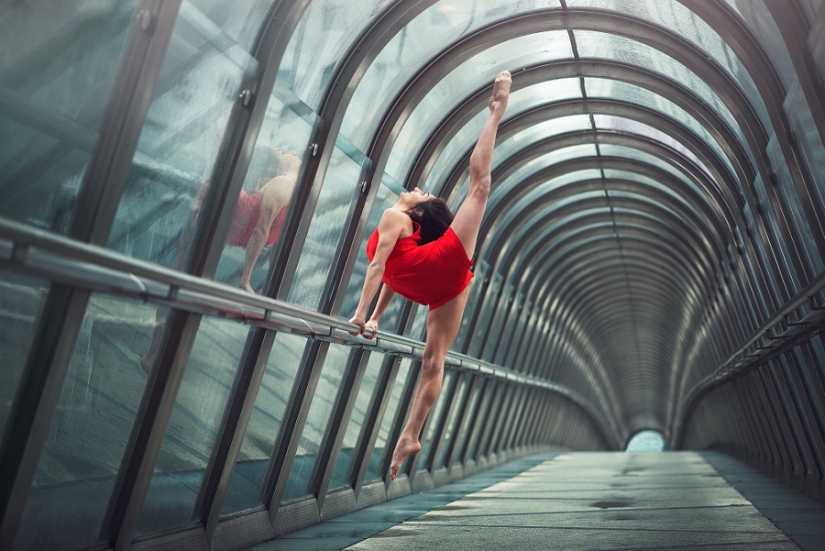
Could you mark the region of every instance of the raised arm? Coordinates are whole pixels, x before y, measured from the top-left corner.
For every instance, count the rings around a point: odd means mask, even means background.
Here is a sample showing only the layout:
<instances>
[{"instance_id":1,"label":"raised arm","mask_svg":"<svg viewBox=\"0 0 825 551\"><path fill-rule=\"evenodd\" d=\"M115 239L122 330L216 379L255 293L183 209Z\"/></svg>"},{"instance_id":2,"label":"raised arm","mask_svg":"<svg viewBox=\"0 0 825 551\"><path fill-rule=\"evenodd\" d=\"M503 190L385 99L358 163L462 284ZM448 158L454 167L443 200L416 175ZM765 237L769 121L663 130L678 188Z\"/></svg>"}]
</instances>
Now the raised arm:
<instances>
[{"instance_id":1,"label":"raised arm","mask_svg":"<svg viewBox=\"0 0 825 551\"><path fill-rule=\"evenodd\" d=\"M380 286L384 272L386 261L405 228L410 224L408 215L396 209L387 209L383 214L378 226L379 239L373 259L368 267L358 306L350 322L360 327L360 334L364 333L366 326L365 320L369 306ZM379 300L379 306L383 306L380 311L376 308L379 318L394 293L385 295L382 291L382 300ZM385 286L388 294L392 291Z\"/></svg>"}]
</instances>

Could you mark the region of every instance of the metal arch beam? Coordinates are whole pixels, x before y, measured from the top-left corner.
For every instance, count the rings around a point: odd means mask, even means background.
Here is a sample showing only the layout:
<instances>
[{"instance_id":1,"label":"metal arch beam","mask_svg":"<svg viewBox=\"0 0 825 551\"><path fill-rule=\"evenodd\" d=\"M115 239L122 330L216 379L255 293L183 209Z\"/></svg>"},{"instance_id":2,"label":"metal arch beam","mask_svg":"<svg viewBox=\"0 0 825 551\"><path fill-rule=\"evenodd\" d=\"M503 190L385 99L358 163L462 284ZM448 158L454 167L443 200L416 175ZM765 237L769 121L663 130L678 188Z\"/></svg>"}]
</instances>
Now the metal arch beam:
<instances>
[{"instance_id":1,"label":"metal arch beam","mask_svg":"<svg viewBox=\"0 0 825 551\"><path fill-rule=\"evenodd\" d=\"M544 274L539 274L534 277L520 277L519 280L529 280L529 286L523 293L528 304L533 304L533 310L538 309L545 288L558 278L552 277L552 273L564 264L556 259L563 259L578 247L590 246L595 241L599 239L614 239L612 222L609 226L592 226L584 230L579 230L575 235L576 241L564 247L553 257L553 263L544 259L554 253L546 250L529 266L530 270L538 271L540 266L546 266ZM661 234L648 227L638 227L630 228L624 227L622 237L636 241L660 241L671 252L677 251L683 263L689 264L696 270L699 263L687 256L678 245ZM527 314L528 318L523 318L523 327L520 333L532 331L535 320L534 314ZM551 237L543 240L543 244L552 241ZM511 363L505 359L502 363Z\"/></svg>"},{"instance_id":2,"label":"metal arch beam","mask_svg":"<svg viewBox=\"0 0 825 551\"><path fill-rule=\"evenodd\" d=\"M482 223L482 227L479 240L487 250L485 257L491 257L490 248L496 255L502 248L506 249L506 239L503 245L499 236L511 236L512 222L508 228L500 228L504 223L504 213L508 212L533 189L541 180L537 175L545 173L541 171L529 177L506 195L502 200L495 203L487 220L487 224ZM710 235L718 235L721 241L714 244L719 248L719 258L724 258L725 241L721 239L728 238L727 244L734 245L733 239L734 235L730 227L726 227L711 222L710 227L720 232L716 234L712 233ZM657 198L661 200L670 207L681 211L684 205L677 202L671 197L660 193ZM625 140L612 140L616 136L606 135L596 135L594 139L605 142L616 141L630 143ZM688 211L687 217L698 223L699 217L692 212ZM572 184L557 189L570 192ZM550 192L548 195L563 197L567 194ZM673 192L678 195L683 184ZM611 190L604 186L605 195ZM541 154L542 143L537 148ZM560 165L551 165L550 170ZM675 179L671 178L671 182L679 183ZM526 156L533 152L525 151Z\"/></svg>"},{"instance_id":3,"label":"metal arch beam","mask_svg":"<svg viewBox=\"0 0 825 551\"><path fill-rule=\"evenodd\" d=\"M537 254L535 250L542 247L546 244L546 240L542 240L542 245L534 244L531 249L526 251L522 256L523 260L516 260L512 261L517 265L515 269L508 268L508 272L513 271L512 279L520 281L523 277L527 277L530 271L530 265L532 261L528 264L527 259L535 259ZM638 194L642 191L647 191L646 186L639 185L638 190L628 186L630 192ZM680 245L675 245L675 250L681 255L686 254ZM707 273L708 266L702 264L702 272ZM650 189L652 194L660 190ZM509 265L506 261L503 265Z\"/></svg>"},{"instance_id":4,"label":"metal arch beam","mask_svg":"<svg viewBox=\"0 0 825 551\"><path fill-rule=\"evenodd\" d=\"M511 235L511 228L507 227L507 232L502 232L503 228L499 227L503 218L503 213L508 212L516 202L522 199L529 191L542 182L548 181L571 172L592 169L611 168L639 174L663 182L677 194L684 196L689 195L684 192L679 194L686 186L670 174L656 167L637 161L611 157L583 157L553 165L533 174L519 183L517 187L510 191L504 200L497 201L487 216L488 223L483 223L479 236L479 241L486 250L485 256L490 256L490 246L498 241L492 236L505 235ZM717 258L725 258L724 249L717 244L718 249ZM727 233L729 238L735 237L732 233L725 232L718 235L723 236ZM495 245L496 251L503 246Z\"/></svg>"},{"instance_id":5,"label":"metal arch beam","mask_svg":"<svg viewBox=\"0 0 825 551\"><path fill-rule=\"evenodd\" d=\"M393 37L418 15L438 0L396 0L378 15L371 22L350 45L337 66L318 110L318 116L323 122L321 130L314 138L317 149L306 161L301 179L296 185L301 194L298 200L305 201L309 213L313 212L333 153L340 128L350 102L358 85L371 64ZM301 244L305 238L311 221L310 216L306 216L292 227L285 227L283 234L294 235L293 241L299 246L293 247L291 254L277 260L279 264L272 272L280 275L280 281L272 281L272 287L279 289L274 298L285 299L301 253ZM355 210L356 214L370 205L377 189L359 197ZM354 233L359 229L355 225L347 229L347 238L351 242L355 241Z\"/></svg>"},{"instance_id":6,"label":"metal arch beam","mask_svg":"<svg viewBox=\"0 0 825 551\"><path fill-rule=\"evenodd\" d=\"M551 233L543 238L542 242L553 241L553 247L563 244L565 239L557 239L556 234L575 228L582 224L589 224L592 219L600 220L609 215L609 224L605 227L610 231L615 231L613 215L606 213L598 213L583 217L583 221L576 221ZM682 227L682 233L673 235L673 241L679 244L679 236L683 239L685 235L693 235L692 228L665 211L665 218L670 220L670 224L665 224L654 216L661 211L652 210L655 214L651 218L663 226L662 231L672 232L674 227ZM700 235L694 235L695 247L694 253L697 257L706 259L703 263L707 270L713 270L714 263L710 260L714 256L706 251L704 255L698 252L704 249L698 244L702 241ZM583 205L592 204L601 205L604 198L589 198L566 206L565 210L574 213L584 209ZM552 212L532 225L537 226L541 224L542 229L552 225L556 219L567 214ZM474 326L478 322L474 312L474 318L471 322L470 329L472 334L475 330ZM514 249L527 251L531 249L526 246L513 246ZM538 231L528 232L532 235L540 235L544 232L540 228ZM644 205L648 210L653 209L652 205ZM535 206L536 211L541 208L541 203ZM523 240L530 240L526 232ZM476 308L475 312L479 312L480 308ZM508 228L507 235L511 233ZM511 235L515 235L515 229ZM490 264L495 265L491 260Z\"/></svg>"},{"instance_id":7,"label":"metal arch beam","mask_svg":"<svg viewBox=\"0 0 825 551\"><path fill-rule=\"evenodd\" d=\"M502 254L514 248L513 241L521 228L528 224L533 214L539 212L546 207L546 202L563 196L574 191L567 185L561 192L555 193L551 192L543 197L544 201L536 202L519 212L519 217L512 220L505 226L494 228L495 232L492 243L484 243L487 249L482 258L500 258ZM704 231L698 234L706 247L716 252L711 256L717 260L714 264L718 264L725 258L724 247L714 241L712 233L708 236L708 229L701 225L701 220L693 213L688 210L680 209L678 204L672 201L662 204L674 209ZM570 210L581 208L582 203L576 202L565 206L560 210L553 210L554 218L561 218ZM604 202L603 207L610 208L623 202L622 198L609 196L611 197L600 197ZM683 219L675 223L684 227L688 231L692 230ZM482 238L487 239L486 235L482 234Z\"/></svg>"},{"instance_id":8,"label":"metal arch beam","mask_svg":"<svg viewBox=\"0 0 825 551\"><path fill-rule=\"evenodd\" d=\"M812 231L820 257L825 257L825 210L819 201L814 200L814 181L806 169L798 142L793 136L793 128L784 109L785 90L769 58L744 22L727 3L719 0L711 2L703 0L678 0L709 25L725 42L737 56L744 66L755 84L768 113L775 131L775 135L783 156L788 166L793 183ZM813 279L813 275L804 270L807 282ZM822 108L819 104L819 114L822 115Z\"/></svg>"},{"instance_id":9,"label":"metal arch beam","mask_svg":"<svg viewBox=\"0 0 825 551\"><path fill-rule=\"evenodd\" d=\"M582 259L597 254L602 254L602 250L611 254L616 251L613 235L604 234L594 239L588 239L586 245L576 243L557 257L553 257L553 271L569 272L576 269L575 264L580 264ZM673 264L674 258L672 254L673 250L664 242L655 239L655 233L652 238L647 236L635 236L631 239L625 239L624 250L632 249L636 252L644 252L655 257L660 264ZM699 282L706 282L689 259L677 254L676 263L683 271L690 273L691 289L686 293L693 298L694 303L700 303L695 288ZM527 330L523 323L507 319L504 325L516 324L522 330ZM539 285L535 280L528 284L531 289ZM533 293L529 290L521 293L526 296ZM542 259L538 259L537 263L542 264ZM680 305L685 305L684 301L680 301ZM503 359L500 363L507 363ZM630 240L630 246L626 242Z\"/></svg>"},{"instance_id":10,"label":"metal arch beam","mask_svg":"<svg viewBox=\"0 0 825 551\"><path fill-rule=\"evenodd\" d=\"M704 142L687 129L654 111L628 103L612 100L589 100L572 100L542 105L514 116L500 127L499 143L534 124L573 114L604 114L631 119L661 130L667 130L690 151L704 164L707 171L720 185L709 186L709 195L715 198L713 202L721 207L720 214L730 225L736 225L736 212L744 207L744 201L737 182L717 156ZM454 194L457 183L466 177L472 150L468 150L446 180L440 194L448 196ZM506 179L510 174L526 161L528 146L498 165L493 172L493 182ZM681 153L658 141L643 135L604 129L581 131L596 134L638 136L644 143L660 145L660 149L671 152L680 162L694 164Z\"/></svg>"},{"instance_id":11,"label":"metal arch beam","mask_svg":"<svg viewBox=\"0 0 825 551\"><path fill-rule=\"evenodd\" d=\"M623 239L626 243L622 248L646 247L654 255L662 256L662 251L666 250L669 254L668 258L671 264L679 265L692 284L690 296L698 301L713 291L709 284L712 280L704 276L704 271L687 255L682 251L674 249L671 245L671 240L656 233L653 228L644 230L640 229L633 231L624 230ZM608 243L612 245L611 249L616 249L615 236L608 226L596 227L587 230L581 235L588 235L587 239L578 239L568 244L556 254L542 253L530 267L530 272L541 273L546 267L550 267L544 277L555 279L557 273L561 273L585 255L590 248L605 249ZM524 278L528 283L526 293L538 300L537 289L543 286L541 279L537 278Z\"/></svg>"},{"instance_id":12,"label":"metal arch beam","mask_svg":"<svg viewBox=\"0 0 825 551\"><path fill-rule=\"evenodd\" d=\"M532 264L531 269L539 273L544 265L551 266L550 272L528 279L535 282L545 282L540 288L533 285L527 290L527 296L534 296L534 302L539 302L542 294L555 292L553 288L546 288L554 281L560 281L553 275L552 270L561 268L562 264L555 262L579 243L585 244L589 242L592 235L604 234L608 235L614 234L616 226L620 228L624 235L634 238L643 231L653 234L670 243L677 242L682 235L675 232L672 227L662 223L629 228L620 220L618 224L614 225L612 218L608 219L604 214L598 213L583 217L576 221L576 228L581 227L583 231L569 234L569 238L557 239L553 233L542 237L542 242L537 244L536 249L544 243L552 243L552 246L545 249L541 252L537 262ZM703 264L707 266L706 261L702 262L703 256L700 249L693 249L691 254L680 250L679 254L688 261L692 261L694 265ZM624 214L621 218L637 221L637 218ZM712 290L707 288L704 295L712 294ZM560 248L560 254L553 254L556 248ZM573 240L570 244L564 242L568 240ZM584 236L587 240L578 238Z\"/></svg>"},{"instance_id":13,"label":"metal arch beam","mask_svg":"<svg viewBox=\"0 0 825 551\"><path fill-rule=\"evenodd\" d=\"M528 241L528 237L512 248L516 251L524 251L518 254L520 258L497 260L496 264L502 266L501 273L507 273L506 279L513 281L522 281L530 278L530 274L545 256L553 254L553 261L556 264L568 254L575 250L578 242L568 243L574 239L579 240L581 236L569 231L570 227L565 227L564 234L548 249L549 242L556 239L554 232L537 240ZM670 243L673 251L690 263L701 273L704 281L712 281L712 264L708 264L708 258L701 256L692 258L688 251L696 253L692 248L683 248L683 242ZM611 224L598 229L602 235L606 235L615 240L616 225ZM622 229L622 240L626 239L628 234L626 230ZM552 252L555 247L563 247L556 255ZM710 293L711 289L704 289L705 293ZM593 240L589 239L586 243L591 244ZM515 264L515 268L511 267Z\"/></svg>"},{"instance_id":14,"label":"metal arch beam","mask_svg":"<svg viewBox=\"0 0 825 551\"><path fill-rule=\"evenodd\" d=\"M813 120L821 141L825 144L825 83L818 77L819 71L810 49L807 44L808 33L801 35L800 30L810 30L810 25L802 11L798 2L788 2L784 0L764 0L765 5L773 18L784 40L794 67L798 81L807 101Z\"/></svg>"},{"instance_id":15,"label":"metal arch beam","mask_svg":"<svg viewBox=\"0 0 825 551\"><path fill-rule=\"evenodd\" d=\"M379 184L389 151L406 120L430 88L432 82L437 82L472 54L482 51L509 38L536 32L554 30L583 29L616 34L630 38L658 49L686 66L706 82L734 114L754 153L761 174L769 174L766 152L767 137L758 118L738 86L724 70L710 60L703 51L680 37L647 22L619 14L589 10L538 10L505 21L492 24L454 43L419 71L400 91L374 134L370 154L377 166L370 181L373 189ZM780 206L782 199L772 190L771 195L784 239L794 248L798 250L798 237L788 223ZM776 257L774 237L760 223L758 229L766 242L771 244L769 255ZM780 285L784 300L788 295L788 286L783 273L776 278ZM746 197L750 205L758 204L751 186L746 186ZM806 271L799 261L795 261L795 267L801 274ZM770 286L766 286L771 302L775 300ZM792 259L803 258L801 251Z\"/></svg>"},{"instance_id":16,"label":"metal arch beam","mask_svg":"<svg viewBox=\"0 0 825 551\"><path fill-rule=\"evenodd\" d=\"M750 280L744 282L748 284L743 290L746 296L749 296L751 301L755 300L753 292L754 293L753 289L749 286ZM737 256L731 259L732 264L736 262L742 270L746 269L742 261L741 257Z\"/></svg>"},{"instance_id":17,"label":"metal arch beam","mask_svg":"<svg viewBox=\"0 0 825 551\"><path fill-rule=\"evenodd\" d=\"M741 181L752 182L756 174L743 147L723 119L719 116L689 89L663 76L633 65L608 60L583 58L579 60L556 61L537 65L517 71L513 91L551 80L567 78L600 78L620 81L646 89L675 104L691 116L715 139L734 167ZM489 94L489 87L484 87L469 96L440 123L427 139L417 155L407 179L407 187L423 186L436 160L454 137L486 104Z\"/></svg>"},{"instance_id":18,"label":"metal arch beam","mask_svg":"<svg viewBox=\"0 0 825 551\"><path fill-rule=\"evenodd\" d=\"M499 142L528 127L554 118L576 114L607 115L636 121L645 124L666 134L690 151L704 164L717 181L727 183L727 188L722 189L732 196L725 204L734 204L740 209L743 205L743 198L739 190L742 177L739 173L732 174L716 153L706 142L680 123L649 108L633 103L610 99L588 99L572 100L540 105L514 116L507 121L505 130L499 133ZM633 132L623 131L625 133L635 135ZM595 129L599 131L610 131L605 129Z\"/></svg>"},{"instance_id":19,"label":"metal arch beam","mask_svg":"<svg viewBox=\"0 0 825 551\"><path fill-rule=\"evenodd\" d=\"M535 277L534 280L545 282L538 288L534 288L530 293L534 295L533 304L544 304L543 308L547 309L550 305L553 296L563 296L566 290L570 285L566 283L566 279L553 276L553 272L556 268L555 264L549 261L544 262L548 267L544 269L545 273ZM553 315L553 311L548 311L548 315ZM559 288L554 290L557 286Z\"/></svg>"},{"instance_id":20,"label":"metal arch beam","mask_svg":"<svg viewBox=\"0 0 825 551\"><path fill-rule=\"evenodd\" d=\"M573 288L575 295L569 298L564 307L560 307L552 316L558 316L558 321L556 325L561 327L558 331L554 331L551 326L549 333L559 335L545 348L551 350L556 345L563 342L571 342L566 336L572 330L570 320L578 319L578 330L573 332L581 332L588 335L592 335L596 328L593 314L587 314L597 309L592 308L594 302L598 300L600 307L605 299L596 298L604 294L614 296L618 292L611 285L624 291L626 287L626 274L622 272L617 272L606 276L600 274L592 273L578 285ZM635 276L644 278L649 270L649 266L645 263L633 266L631 273ZM546 378L552 378L552 372L537 375ZM661 292L664 284L654 287L655 290ZM672 334L674 339L679 340L674 332L669 332L665 334ZM620 296L622 301L627 299L623 292ZM591 305L588 310L583 310L587 305ZM557 362L549 362L553 364Z\"/></svg>"},{"instance_id":21,"label":"metal arch beam","mask_svg":"<svg viewBox=\"0 0 825 551\"><path fill-rule=\"evenodd\" d=\"M767 136L749 102L736 83L723 69L711 61L703 51L679 36L648 22L617 13L584 9L545 9L522 14L487 26L453 43L416 73L401 90L379 125L372 143L381 145L370 149L371 154L385 155L407 118L432 86L465 60L482 51L514 37L547 31L581 29L620 35L654 47L683 64L707 82L733 113L739 115L737 122L754 137L762 137L761 143L767 144ZM755 149L762 153L764 147Z\"/></svg>"},{"instance_id":22,"label":"metal arch beam","mask_svg":"<svg viewBox=\"0 0 825 551\"><path fill-rule=\"evenodd\" d=\"M624 239L629 242L622 250L631 250L635 254L643 250L651 254L651 263L677 265L681 272L688 275L684 295L688 298L700 302L707 296L700 291L707 291L707 287L701 284L708 282L690 260L682 254L675 253L666 240L654 238L658 235L651 231L650 236L632 235ZM573 243L559 255L551 258L542 257L537 259L536 272L543 270L546 266L551 268L547 271L546 277L555 279L572 270L580 273L582 260L589 258L591 249L603 254L617 250L615 244L615 237L606 232L598 237L582 242ZM530 290L535 289L536 283L531 281L529 285ZM537 295L536 300L542 300Z\"/></svg>"},{"instance_id":23,"label":"metal arch beam","mask_svg":"<svg viewBox=\"0 0 825 551\"><path fill-rule=\"evenodd\" d=\"M542 292L534 301L536 305L544 303L543 308L546 312L548 308L548 303L552 297L552 293L546 293ZM546 285L542 286L545 288L550 285L565 281L565 278L556 278L546 277ZM551 312L549 312L548 316L556 316ZM545 279L544 277L539 279Z\"/></svg>"}]
</instances>

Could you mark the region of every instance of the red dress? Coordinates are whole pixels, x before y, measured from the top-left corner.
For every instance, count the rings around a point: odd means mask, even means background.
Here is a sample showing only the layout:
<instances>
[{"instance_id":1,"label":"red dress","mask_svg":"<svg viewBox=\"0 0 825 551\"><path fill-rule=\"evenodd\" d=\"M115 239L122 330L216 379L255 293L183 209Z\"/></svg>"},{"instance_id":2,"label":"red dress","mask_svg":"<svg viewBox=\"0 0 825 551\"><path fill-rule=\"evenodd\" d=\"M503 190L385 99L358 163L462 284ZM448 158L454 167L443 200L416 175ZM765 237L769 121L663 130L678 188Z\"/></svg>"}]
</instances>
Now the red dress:
<instances>
[{"instance_id":1,"label":"red dress","mask_svg":"<svg viewBox=\"0 0 825 551\"><path fill-rule=\"evenodd\" d=\"M246 247L253 231L259 220L260 209L262 201L262 195L257 192L251 195L247 194L242 188L228 234L226 243L233 246ZM277 214L270 228L266 244L269 245L277 241L286 218L287 210L286 205Z\"/></svg>"},{"instance_id":2,"label":"red dress","mask_svg":"<svg viewBox=\"0 0 825 551\"><path fill-rule=\"evenodd\" d=\"M413 222L414 233L410 236L397 241L387 260L382 280L389 287L411 301L429 306L433 310L445 304L460 294L470 282L474 274L469 270L473 262L467 258L464 247L451 227L439 239L423 245L418 245L421 238L419 224ZM367 243L366 251L369 261L373 261L379 238L377 227Z\"/></svg>"}]
</instances>

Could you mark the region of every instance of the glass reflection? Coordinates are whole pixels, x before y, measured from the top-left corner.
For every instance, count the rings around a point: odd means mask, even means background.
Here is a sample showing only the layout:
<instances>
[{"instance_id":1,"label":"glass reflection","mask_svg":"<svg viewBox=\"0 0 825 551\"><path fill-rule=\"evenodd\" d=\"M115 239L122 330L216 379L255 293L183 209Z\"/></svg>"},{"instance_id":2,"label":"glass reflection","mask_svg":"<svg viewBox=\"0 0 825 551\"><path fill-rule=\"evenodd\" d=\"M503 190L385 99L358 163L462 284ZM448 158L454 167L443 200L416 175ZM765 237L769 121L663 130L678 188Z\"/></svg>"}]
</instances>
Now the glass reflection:
<instances>
[{"instance_id":1,"label":"glass reflection","mask_svg":"<svg viewBox=\"0 0 825 551\"><path fill-rule=\"evenodd\" d=\"M330 419L330 414L340 394L341 382L350 357L350 348L339 345L330 345L318 383L316 387L307 419L303 426L299 444L282 498L283 502L309 494L310 475L324 436L329 429L329 423L336 421Z\"/></svg>"},{"instance_id":2,"label":"glass reflection","mask_svg":"<svg viewBox=\"0 0 825 551\"><path fill-rule=\"evenodd\" d=\"M410 371L411 359L405 358L400 361L396 377L392 385L391 393L389 397L374 447L371 454L365 481L367 483L383 478L382 460L387 463L385 471L389 469L389 452L387 458L383 459L388 448L394 442L387 442L394 427L404 420L397 420L398 408L405 389L409 384L416 384L416 380L410 380L410 373L417 374L417 371Z\"/></svg>"},{"instance_id":3,"label":"glass reflection","mask_svg":"<svg viewBox=\"0 0 825 551\"><path fill-rule=\"evenodd\" d=\"M318 121L317 116L286 90L276 84L275 91L269 101L266 114L235 210L215 278L232 285L237 285L250 292L263 292L269 263L280 253L281 232L287 218L297 182L309 148L309 142ZM178 249L185 252L188 246L179 244Z\"/></svg>"},{"instance_id":4,"label":"glass reflection","mask_svg":"<svg viewBox=\"0 0 825 551\"><path fill-rule=\"evenodd\" d=\"M234 470L222 509L222 515L255 507L261 504L261 491L285 411L306 343L306 338L279 333L269 354L269 359L260 385L258 389L254 408L245 431L243 443Z\"/></svg>"},{"instance_id":5,"label":"glass reflection","mask_svg":"<svg viewBox=\"0 0 825 551\"><path fill-rule=\"evenodd\" d=\"M351 215L352 205L360 192L360 185L363 180L364 172L371 162L361 152L355 149L340 136L332 155L320 195L288 297L289 302L311 309L319 308L329 271L335 258L346 222Z\"/></svg>"},{"instance_id":6,"label":"glass reflection","mask_svg":"<svg viewBox=\"0 0 825 551\"><path fill-rule=\"evenodd\" d=\"M249 329L246 325L204 316L201 322L177 396L176 400L136 532L139 535L169 528L197 520L194 505L220 424L246 340Z\"/></svg>"},{"instance_id":7,"label":"glass reflection","mask_svg":"<svg viewBox=\"0 0 825 551\"><path fill-rule=\"evenodd\" d=\"M155 309L142 303L93 294L80 329L68 372L37 469L30 494L14 549L20 551L27 549L67 551L97 544L106 507L136 415L147 378L139 364L139 351L148 339ZM35 296L22 292L19 300L36 304Z\"/></svg>"},{"instance_id":8,"label":"glass reflection","mask_svg":"<svg viewBox=\"0 0 825 551\"><path fill-rule=\"evenodd\" d=\"M230 113L237 100L243 79L257 71L258 64L209 14L209 4L203 0L183 3L159 77L109 240L109 247L129 255L179 269L184 267L189 256L198 216L211 184L212 173L227 129Z\"/></svg>"},{"instance_id":9,"label":"glass reflection","mask_svg":"<svg viewBox=\"0 0 825 551\"><path fill-rule=\"evenodd\" d=\"M44 281L7 272L0 272L0 367L0 431L0 439L7 424L14 397L32 345L39 316L49 285Z\"/></svg>"},{"instance_id":10,"label":"glass reflection","mask_svg":"<svg viewBox=\"0 0 825 551\"><path fill-rule=\"evenodd\" d=\"M82 180L101 125L127 41L133 29L138 1L100 2L89 0L68 3L34 0L25 2L5 2L0 15L0 50L4 51L0 65L0 176L0 216L62 234L67 230Z\"/></svg>"},{"instance_id":11,"label":"glass reflection","mask_svg":"<svg viewBox=\"0 0 825 551\"><path fill-rule=\"evenodd\" d=\"M343 439L338 456L334 458L335 466L329 488L333 490L351 484L352 480L347 477L351 467L351 461L363 427L364 434L368 434L372 427L364 427L363 422L373 394L374 388L382 366L385 362L386 355L373 352L368 362L351 415L349 424Z\"/></svg>"}]
</instances>

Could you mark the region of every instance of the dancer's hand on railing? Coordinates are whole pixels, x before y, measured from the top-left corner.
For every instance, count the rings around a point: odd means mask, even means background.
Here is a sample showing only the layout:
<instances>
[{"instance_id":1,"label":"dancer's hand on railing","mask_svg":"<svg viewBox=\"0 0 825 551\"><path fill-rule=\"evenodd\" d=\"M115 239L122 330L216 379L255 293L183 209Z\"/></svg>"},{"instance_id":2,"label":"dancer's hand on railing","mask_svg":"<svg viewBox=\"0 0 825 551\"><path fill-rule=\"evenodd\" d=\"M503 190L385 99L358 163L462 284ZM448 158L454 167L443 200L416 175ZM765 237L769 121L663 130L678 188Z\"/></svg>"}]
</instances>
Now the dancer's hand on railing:
<instances>
[{"instance_id":1,"label":"dancer's hand on railing","mask_svg":"<svg viewBox=\"0 0 825 551\"><path fill-rule=\"evenodd\" d=\"M364 318L359 316L355 316L349 320L349 323L353 324L359 327L359 332L354 332L348 331L349 335L356 336L363 335L366 328L367 327Z\"/></svg>"},{"instance_id":2,"label":"dancer's hand on railing","mask_svg":"<svg viewBox=\"0 0 825 551\"><path fill-rule=\"evenodd\" d=\"M378 320L371 319L365 323L365 331L361 333L365 338L369 339L373 339L377 336L378 332Z\"/></svg>"}]
</instances>

